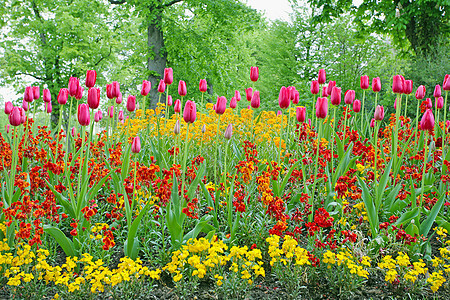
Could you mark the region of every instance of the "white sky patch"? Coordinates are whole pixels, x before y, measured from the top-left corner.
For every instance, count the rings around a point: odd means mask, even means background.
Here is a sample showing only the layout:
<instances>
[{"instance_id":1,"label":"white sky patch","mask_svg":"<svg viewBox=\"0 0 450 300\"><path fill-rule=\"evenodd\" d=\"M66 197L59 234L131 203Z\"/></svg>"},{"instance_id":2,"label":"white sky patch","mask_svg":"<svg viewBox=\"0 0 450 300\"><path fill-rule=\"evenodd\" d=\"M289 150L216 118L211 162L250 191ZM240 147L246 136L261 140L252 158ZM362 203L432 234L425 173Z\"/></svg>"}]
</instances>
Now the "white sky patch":
<instances>
[{"instance_id":1,"label":"white sky patch","mask_svg":"<svg viewBox=\"0 0 450 300\"><path fill-rule=\"evenodd\" d=\"M262 12L267 18L273 21L279 19L285 21L290 21L290 17L289 15L292 11L289 0L247 0L248 5L253 8L257 10Z\"/></svg>"}]
</instances>

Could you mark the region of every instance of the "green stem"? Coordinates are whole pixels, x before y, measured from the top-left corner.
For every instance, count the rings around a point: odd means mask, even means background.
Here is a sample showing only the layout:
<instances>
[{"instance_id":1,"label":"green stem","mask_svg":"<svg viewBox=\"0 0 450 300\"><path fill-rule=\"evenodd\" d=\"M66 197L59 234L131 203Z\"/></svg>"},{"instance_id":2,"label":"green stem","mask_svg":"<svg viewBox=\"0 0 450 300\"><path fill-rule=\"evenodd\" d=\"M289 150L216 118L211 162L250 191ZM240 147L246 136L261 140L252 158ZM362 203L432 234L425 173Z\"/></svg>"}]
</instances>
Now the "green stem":
<instances>
[{"instance_id":1,"label":"green stem","mask_svg":"<svg viewBox=\"0 0 450 300\"><path fill-rule=\"evenodd\" d=\"M428 133L427 135L425 131L425 139L424 148L425 146L424 153L424 161L422 174L421 187L421 194L419 207L422 208L423 198L424 190L425 172L426 174L427 156L428 154L427 151L428 146L427 148ZM416 201L417 200L413 199L412 207L415 208L416 206Z\"/></svg>"},{"instance_id":2,"label":"green stem","mask_svg":"<svg viewBox=\"0 0 450 300\"><path fill-rule=\"evenodd\" d=\"M448 108L447 105L447 101L448 91L444 91L447 93L445 93L444 110L444 120L443 118L444 126L444 135L442 141L442 159L444 160L446 156L445 153L445 147L444 147L446 142L447 136L447 132L446 121L447 121L446 117L446 113Z\"/></svg>"},{"instance_id":3,"label":"green stem","mask_svg":"<svg viewBox=\"0 0 450 300\"><path fill-rule=\"evenodd\" d=\"M313 101L311 111L311 124L315 123L314 122L315 113L313 112L315 112L316 96L314 93L313 97ZM321 85L319 89L320 91L321 89Z\"/></svg>"},{"instance_id":4,"label":"green stem","mask_svg":"<svg viewBox=\"0 0 450 300\"><path fill-rule=\"evenodd\" d=\"M282 152L281 148L282 144L283 125L283 114L280 115L281 119L280 136L279 145L279 149L277 157L277 165L280 166L281 152Z\"/></svg>"},{"instance_id":5,"label":"green stem","mask_svg":"<svg viewBox=\"0 0 450 300\"><path fill-rule=\"evenodd\" d=\"M214 184L216 184L218 183L217 178L217 174L218 156L218 138L220 127L220 119L221 115L218 115L217 130L216 135L216 139L215 156L214 173ZM217 190L217 187L216 188ZM216 200L217 202L217 199Z\"/></svg>"},{"instance_id":6,"label":"green stem","mask_svg":"<svg viewBox=\"0 0 450 300\"><path fill-rule=\"evenodd\" d=\"M130 212L132 213L134 205L135 205L135 201L136 191L137 193L136 188L136 175L137 175L136 173L137 159L134 163L134 176L133 191L132 204L130 208Z\"/></svg>"},{"instance_id":7,"label":"green stem","mask_svg":"<svg viewBox=\"0 0 450 300\"><path fill-rule=\"evenodd\" d=\"M406 118L407 114L407 110L408 100L408 95L406 95L405 104L405 111L404 115Z\"/></svg>"},{"instance_id":8,"label":"green stem","mask_svg":"<svg viewBox=\"0 0 450 300\"><path fill-rule=\"evenodd\" d=\"M166 99L165 108L164 123L164 127L166 127L168 116L168 105L169 89L170 85L167 85L166 92Z\"/></svg>"},{"instance_id":9,"label":"green stem","mask_svg":"<svg viewBox=\"0 0 450 300\"><path fill-rule=\"evenodd\" d=\"M363 90L363 96L361 108L360 114L361 112L361 130L362 132L363 124L363 120L365 119L364 116L364 112L365 104L364 106L365 100L365 91L367 90ZM378 100L376 100L375 101L375 109L376 107L376 101ZM377 94L379 93L376 93L376 98L377 99Z\"/></svg>"},{"instance_id":10,"label":"green stem","mask_svg":"<svg viewBox=\"0 0 450 300\"><path fill-rule=\"evenodd\" d=\"M70 134L71 128L71 116L73 101L73 97L71 97L71 98L68 115L68 125L66 133L67 146L66 149L65 166L66 167L67 162L69 154L69 142L71 138L71 132Z\"/></svg>"},{"instance_id":11,"label":"green stem","mask_svg":"<svg viewBox=\"0 0 450 300\"><path fill-rule=\"evenodd\" d=\"M143 104L141 118L142 119L140 120L145 119L146 113L146 96L143 96L144 99Z\"/></svg>"},{"instance_id":12,"label":"green stem","mask_svg":"<svg viewBox=\"0 0 450 300\"><path fill-rule=\"evenodd\" d=\"M419 134L418 125L419 113L420 101L417 102L416 112L415 127L416 139L415 143L416 143L417 148L415 152L416 154L418 151L418 144Z\"/></svg>"},{"instance_id":13,"label":"green stem","mask_svg":"<svg viewBox=\"0 0 450 300\"><path fill-rule=\"evenodd\" d=\"M377 199L378 184L377 175L377 167L378 149L378 137L379 125L379 121L376 121L375 128L374 137L375 141L374 144L375 148L374 161L374 187L375 199Z\"/></svg>"},{"instance_id":14,"label":"green stem","mask_svg":"<svg viewBox=\"0 0 450 300\"><path fill-rule=\"evenodd\" d=\"M184 199L184 188L185 184L186 166L187 156L188 144L189 140L188 139L189 131L189 127L190 123L187 123L186 137L185 140L185 146L183 158L183 163L182 167L183 171L182 180L181 195L181 199Z\"/></svg>"},{"instance_id":15,"label":"green stem","mask_svg":"<svg viewBox=\"0 0 450 300\"><path fill-rule=\"evenodd\" d=\"M83 162L84 150L85 131L85 130L84 126L81 126L82 136L82 141L80 151L79 170L78 178L77 191L77 199L79 196L81 184L81 179Z\"/></svg>"},{"instance_id":16,"label":"green stem","mask_svg":"<svg viewBox=\"0 0 450 300\"><path fill-rule=\"evenodd\" d=\"M335 128L336 108L335 105L334 107L333 105L333 122L331 134L331 167L330 174L332 177L334 170L334 144L335 134L334 136Z\"/></svg>"},{"instance_id":17,"label":"green stem","mask_svg":"<svg viewBox=\"0 0 450 300\"><path fill-rule=\"evenodd\" d=\"M396 107L395 124L395 131L393 136L392 151L393 167L395 168L397 160L397 155L398 135L400 121L399 118L400 118L401 98L401 93L397 95L396 103ZM395 181L395 177L393 180Z\"/></svg>"},{"instance_id":18,"label":"green stem","mask_svg":"<svg viewBox=\"0 0 450 300\"><path fill-rule=\"evenodd\" d=\"M311 207L311 213L308 218L309 222L312 222L313 218L314 206L315 186L317 181L318 165L318 161L320 149L320 140L322 132L322 128L323 122L319 121L319 127L317 139L317 147L315 159L315 167L314 176L313 181L314 179L313 185L311 190L312 196L310 197L311 201L310 203Z\"/></svg>"},{"instance_id":19,"label":"green stem","mask_svg":"<svg viewBox=\"0 0 450 300\"><path fill-rule=\"evenodd\" d=\"M342 139L344 146L345 144L346 135L347 121L348 108L349 108L346 104L344 107L345 111L344 118L344 126L343 139Z\"/></svg>"}]
</instances>

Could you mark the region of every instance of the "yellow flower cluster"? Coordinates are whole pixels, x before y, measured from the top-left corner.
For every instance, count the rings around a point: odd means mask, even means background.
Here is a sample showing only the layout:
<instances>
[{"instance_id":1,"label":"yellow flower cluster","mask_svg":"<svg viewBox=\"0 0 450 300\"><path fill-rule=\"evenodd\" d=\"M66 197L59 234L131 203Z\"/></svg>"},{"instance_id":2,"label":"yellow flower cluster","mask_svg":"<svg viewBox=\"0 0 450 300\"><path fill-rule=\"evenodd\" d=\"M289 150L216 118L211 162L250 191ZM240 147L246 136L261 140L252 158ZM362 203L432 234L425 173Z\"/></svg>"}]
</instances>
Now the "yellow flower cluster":
<instances>
[{"instance_id":1,"label":"yellow flower cluster","mask_svg":"<svg viewBox=\"0 0 450 300\"><path fill-rule=\"evenodd\" d=\"M92 225L90 239L100 240L104 237L101 235L101 231L104 229L108 229L109 227L109 225L105 223L96 223L93 227Z\"/></svg>"},{"instance_id":2,"label":"yellow flower cluster","mask_svg":"<svg viewBox=\"0 0 450 300\"><path fill-rule=\"evenodd\" d=\"M271 258L270 265L274 266L275 263L280 262L285 266L289 265L289 266L293 263L298 266L310 265L311 264L309 260L308 253L304 248L299 247L297 241L290 236L286 235L280 249L280 237L276 235L272 235L266 239L269 245L268 253Z\"/></svg>"},{"instance_id":3,"label":"yellow flower cluster","mask_svg":"<svg viewBox=\"0 0 450 300\"><path fill-rule=\"evenodd\" d=\"M360 277L363 277L367 279L369 274L367 270L364 269L364 266L369 267L371 266L370 261L371 259L367 256L362 257L361 261L359 263L347 249L335 253L328 249L323 255L322 262L326 264L328 269L331 269L333 265L342 266L348 269L347 271L351 274L356 274Z\"/></svg>"},{"instance_id":4,"label":"yellow flower cluster","mask_svg":"<svg viewBox=\"0 0 450 300\"><path fill-rule=\"evenodd\" d=\"M390 255L386 255L378 265L379 269L386 269L385 277L385 281L392 283L397 279L400 280L401 276L408 282L415 283L419 278L419 274L425 275L428 271L425 264L421 258L418 262L414 262L411 267L410 257L407 254L399 251L396 260Z\"/></svg>"}]
</instances>

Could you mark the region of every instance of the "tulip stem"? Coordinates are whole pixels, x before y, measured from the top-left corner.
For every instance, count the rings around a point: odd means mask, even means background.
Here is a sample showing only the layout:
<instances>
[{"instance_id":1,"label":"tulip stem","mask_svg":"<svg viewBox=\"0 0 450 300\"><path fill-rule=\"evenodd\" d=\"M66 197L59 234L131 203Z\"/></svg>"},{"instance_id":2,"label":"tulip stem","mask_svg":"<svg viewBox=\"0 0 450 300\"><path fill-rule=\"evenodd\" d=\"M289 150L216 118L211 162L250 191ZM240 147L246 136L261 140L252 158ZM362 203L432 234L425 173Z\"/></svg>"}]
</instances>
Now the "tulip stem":
<instances>
[{"instance_id":1,"label":"tulip stem","mask_svg":"<svg viewBox=\"0 0 450 300\"><path fill-rule=\"evenodd\" d=\"M419 113L420 101L417 102L416 113L415 127L416 133L416 141L417 149L416 154L418 151L418 146L419 132L418 125Z\"/></svg>"},{"instance_id":2,"label":"tulip stem","mask_svg":"<svg viewBox=\"0 0 450 300\"><path fill-rule=\"evenodd\" d=\"M283 126L283 114L281 113L280 115L281 119L280 136L279 142L279 146L277 165L280 166L281 155L282 151L282 142Z\"/></svg>"},{"instance_id":3,"label":"tulip stem","mask_svg":"<svg viewBox=\"0 0 450 300\"><path fill-rule=\"evenodd\" d=\"M364 116L364 111L365 105L364 107L365 99L365 90L366 92L365 88L363 91L363 96L361 108L361 125L360 129L362 132L363 126L363 120L365 119ZM375 107L376 109L377 101L377 94L379 93L376 93Z\"/></svg>"},{"instance_id":4,"label":"tulip stem","mask_svg":"<svg viewBox=\"0 0 450 300\"><path fill-rule=\"evenodd\" d=\"M217 129L216 134L216 139L215 156L214 173L214 183L217 184L217 174L218 156L218 138L220 127L220 119L221 115L218 115ZM217 199L216 200L217 202Z\"/></svg>"},{"instance_id":5,"label":"tulip stem","mask_svg":"<svg viewBox=\"0 0 450 300\"><path fill-rule=\"evenodd\" d=\"M407 110L408 100L408 95L406 95L405 104L405 111L404 115L406 118L407 114Z\"/></svg>"},{"instance_id":6,"label":"tulip stem","mask_svg":"<svg viewBox=\"0 0 450 300\"><path fill-rule=\"evenodd\" d=\"M314 212L314 206L315 186L317 181L318 165L318 161L320 149L320 140L322 132L322 128L323 122L319 122L319 128L317 138L317 142L315 160L315 166L312 190L311 191L312 195L310 204L311 206L311 212ZM309 222L312 222L313 218L313 214L311 213L308 217Z\"/></svg>"},{"instance_id":7,"label":"tulip stem","mask_svg":"<svg viewBox=\"0 0 450 300\"><path fill-rule=\"evenodd\" d=\"M375 150L374 155L374 187L375 199L377 199L378 182L377 179L377 170L378 150L378 140L379 122L381 121L376 121L374 130L374 146ZM375 203L377 203L377 200L375 200ZM378 207L375 208L378 209Z\"/></svg>"},{"instance_id":8,"label":"tulip stem","mask_svg":"<svg viewBox=\"0 0 450 300\"><path fill-rule=\"evenodd\" d=\"M184 151L182 168L183 170L182 181L181 194L182 198L180 199L184 199L184 190L185 182L186 168L187 154L189 139L188 140L189 131L189 127L190 123L187 123L186 137L185 140L185 147Z\"/></svg>"},{"instance_id":9,"label":"tulip stem","mask_svg":"<svg viewBox=\"0 0 450 300\"><path fill-rule=\"evenodd\" d=\"M73 102L73 98L71 95L71 98L68 115L68 123L66 133L66 140L67 144L66 151L65 168L67 167L67 162L69 154L69 149L70 133L71 127L70 129L71 123L71 115Z\"/></svg>"},{"instance_id":10,"label":"tulip stem","mask_svg":"<svg viewBox=\"0 0 450 300\"><path fill-rule=\"evenodd\" d=\"M314 108L316 107L314 107L316 103L316 96L317 95L313 94L313 101L311 111L311 123L315 122L314 121L314 116L315 116L314 112L315 110Z\"/></svg>"},{"instance_id":11,"label":"tulip stem","mask_svg":"<svg viewBox=\"0 0 450 300\"><path fill-rule=\"evenodd\" d=\"M141 116L141 119L145 119L146 111L146 96L143 96L144 99L143 104Z\"/></svg>"},{"instance_id":12,"label":"tulip stem","mask_svg":"<svg viewBox=\"0 0 450 300\"><path fill-rule=\"evenodd\" d=\"M81 126L82 135L81 136L82 140L81 142L79 166L78 182L77 187L77 199L79 196L81 184L81 179L83 162L84 150L85 133L85 129L84 126Z\"/></svg>"},{"instance_id":13,"label":"tulip stem","mask_svg":"<svg viewBox=\"0 0 450 300\"><path fill-rule=\"evenodd\" d=\"M166 92L166 98L165 109L165 113L164 118L165 116L164 123L164 127L166 127L168 116L168 101L169 93L168 93L170 85L167 85Z\"/></svg>"},{"instance_id":14,"label":"tulip stem","mask_svg":"<svg viewBox=\"0 0 450 300\"><path fill-rule=\"evenodd\" d=\"M344 146L345 144L346 135L347 123L348 107L346 104L344 107L344 124L343 139L342 139Z\"/></svg>"},{"instance_id":15,"label":"tulip stem","mask_svg":"<svg viewBox=\"0 0 450 300\"><path fill-rule=\"evenodd\" d=\"M135 196L137 192L136 185L136 179L137 175L136 170L137 162L137 158L134 163L134 173L133 171L134 176L133 189L133 193L132 202L130 210L132 213L133 209L133 208L135 204Z\"/></svg>"},{"instance_id":16,"label":"tulip stem","mask_svg":"<svg viewBox=\"0 0 450 300\"><path fill-rule=\"evenodd\" d=\"M331 132L331 168L330 173L332 177L334 170L334 144L335 134L334 136L335 130L335 122L336 110L336 106L333 106L333 126Z\"/></svg>"},{"instance_id":17,"label":"tulip stem","mask_svg":"<svg viewBox=\"0 0 450 300\"><path fill-rule=\"evenodd\" d=\"M445 148L444 148L447 137L447 126L446 121L447 123L446 114L448 108L447 105L447 101L448 91L447 89L445 94L444 109L444 120L443 118L444 126L444 135L442 139L442 158L444 161L445 157Z\"/></svg>"},{"instance_id":18,"label":"tulip stem","mask_svg":"<svg viewBox=\"0 0 450 300\"><path fill-rule=\"evenodd\" d=\"M424 190L424 183L426 170L427 160L427 154L428 156L427 150L428 144L427 146L428 139L428 135L425 131L424 153L424 161L422 174L421 187L421 193L419 207L421 208L422 206ZM416 206L416 199L413 199L414 203L412 203L412 208L415 208Z\"/></svg>"},{"instance_id":19,"label":"tulip stem","mask_svg":"<svg viewBox=\"0 0 450 300\"><path fill-rule=\"evenodd\" d=\"M12 151L11 168L10 185L9 190L9 201L7 208L11 205L12 202L12 198L14 194L14 187L16 171L19 158L18 155L18 150L19 142L18 144L19 136L18 127L14 127L12 133L13 131L13 147Z\"/></svg>"},{"instance_id":20,"label":"tulip stem","mask_svg":"<svg viewBox=\"0 0 450 300\"><path fill-rule=\"evenodd\" d=\"M392 148L392 152L393 166L395 168L397 160L397 152L398 138L398 134L400 121L401 99L401 94L397 94L396 105L395 125L395 132L393 136ZM393 182L395 182L395 178L393 178Z\"/></svg>"}]
</instances>

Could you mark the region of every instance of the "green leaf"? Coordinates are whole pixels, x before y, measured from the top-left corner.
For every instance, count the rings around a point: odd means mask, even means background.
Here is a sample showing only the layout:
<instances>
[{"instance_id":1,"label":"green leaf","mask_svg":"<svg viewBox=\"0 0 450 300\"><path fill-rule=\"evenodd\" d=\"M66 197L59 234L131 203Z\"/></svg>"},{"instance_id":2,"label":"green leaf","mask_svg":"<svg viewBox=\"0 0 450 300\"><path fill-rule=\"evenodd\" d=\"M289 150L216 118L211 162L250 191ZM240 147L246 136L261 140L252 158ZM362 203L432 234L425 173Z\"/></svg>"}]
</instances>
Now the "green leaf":
<instances>
[{"instance_id":1,"label":"green leaf","mask_svg":"<svg viewBox=\"0 0 450 300\"><path fill-rule=\"evenodd\" d=\"M378 214L367 186L365 182L360 178L358 176L358 181L362 189L362 198L365 205L368 216L372 234L372 238L376 238L379 226L379 219Z\"/></svg>"},{"instance_id":2,"label":"green leaf","mask_svg":"<svg viewBox=\"0 0 450 300\"><path fill-rule=\"evenodd\" d=\"M443 193L440 197L440 199L435 203L427 217L420 225L420 235L427 236L429 231L431 228L440 210L445 201L445 193Z\"/></svg>"},{"instance_id":3,"label":"green leaf","mask_svg":"<svg viewBox=\"0 0 450 300\"><path fill-rule=\"evenodd\" d=\"M127 246L125 247L126 251L125 255L128 256L133 259L133 260L137 258L138 250L137 244L135 243L136 241L136 234L140 224L143 217L147 212L150 207L150 201L147 201L146 205L144 207L140 212L139 214L132 223L131 227L129 229L127 239ZM132 241L131 243L129 242Z\"/></svg>"},{"instance_id":4,"label":"green leaf","mask_svg":"<svg viewBox=\"0 0 450 300\"><path fill-rule=\"evenodd\" d=\"M398 226L401 224L405 225L415 218L419 215L419 209L420 208L416 207L405 213L396 221L395 225Z\"/></svg>"},{"instance_id":5,"label":"green leaf","mask_svg":"<svg viewBox=\"0 0 450 300\"><path fill-rule=\"evenodd\" d=\"M44 232L45 232L51 235L57 242L61 247L65 253L68 257L73 257L77 256L71 240L67 238L64 234L60 229L53 226L48 225L44 225L43 228Z\"/></svg>"},{"instance_id":6,"label":"green leaf","mask_svg":"<svg viewBox=\"0 0 450 300\"><path fill-rule=\"evenodd\" d=\"M393 160L391 159L383 174L380 179L380 180L378 184L378 188L375 206L378 211L381 207L382 197L386 188L387 183L388 183L390 172L392 166Z\"/></svg>"}]
</instances>

